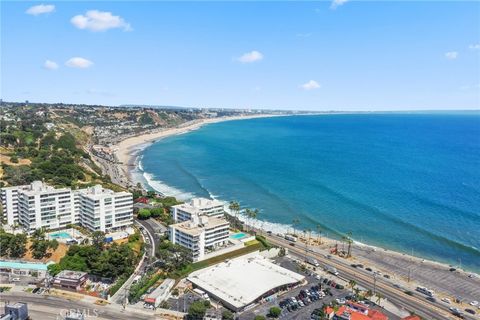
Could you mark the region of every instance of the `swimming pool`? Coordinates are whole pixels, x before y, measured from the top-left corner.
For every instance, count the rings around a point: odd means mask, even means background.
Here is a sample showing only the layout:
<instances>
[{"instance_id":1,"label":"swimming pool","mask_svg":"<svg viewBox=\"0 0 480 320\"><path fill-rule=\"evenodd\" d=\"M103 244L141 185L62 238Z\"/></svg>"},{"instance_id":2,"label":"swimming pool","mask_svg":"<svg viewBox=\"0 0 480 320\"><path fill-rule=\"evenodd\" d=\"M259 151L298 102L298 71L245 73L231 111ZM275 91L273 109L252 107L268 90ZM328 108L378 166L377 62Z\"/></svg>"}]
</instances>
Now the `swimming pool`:
<instances>
[{"instance_id":1,"label":"swimming pool","mask_svg":"<svg viewBox=\"0 0 480 320\"><path fill-rule=\"evenodd\" d=\"M240 233L242 232L238 233L237 233L230 235L230 238L237 240L247 237L248 236L244 233Z\"/></svg>"},{"instance_id":2,"label":"swimming pool","mask_svg":"<svg viewBox=\"0 0 480 320\"><path fill-rule=\"evenodd\" d=\"M65 232L58 232L49 234L49 235L50 238L59 239L59 238L64 239L71 239L72 237L69 233Z\"/></svg>"}]
</instances>

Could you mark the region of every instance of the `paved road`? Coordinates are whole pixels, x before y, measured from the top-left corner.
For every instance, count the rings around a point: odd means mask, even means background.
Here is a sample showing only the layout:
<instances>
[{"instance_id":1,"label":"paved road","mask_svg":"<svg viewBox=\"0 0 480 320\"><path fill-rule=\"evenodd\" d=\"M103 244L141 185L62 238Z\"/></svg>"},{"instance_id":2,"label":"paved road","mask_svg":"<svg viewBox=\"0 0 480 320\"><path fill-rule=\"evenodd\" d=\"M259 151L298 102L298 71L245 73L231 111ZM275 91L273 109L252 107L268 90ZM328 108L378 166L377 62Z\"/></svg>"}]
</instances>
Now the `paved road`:
<instances>
[{"instance_id":1,"label":"paved road","mask_svg":"<svg viewBox=\"0 0 480 320\"><path fill-rule=\"evenodd\" d=\"M144 228L140 231L143 237L146 244L145 249L146 254L144 258L140 263L136 271L129 278L121 288L112 296L111 300L118 304L124 304L130 288L133 283L134 278L138 275L143 275L146 267L154 260L156 247L155 243L155 237L147 230ZM143 226L139 221L141 220L134 220L138 225ZM147 237L150 240L146 241ZM158 240L157 243L158 246Z\"/></svg>"},{"instance_id":2,"label":"paved road","mask_svg":"<svg viewBox=\"0 0 480 320\"><path fill-rule=\"evenodd\" d=\"M146 233L148 236L150 240L148 241L153 244L150 256L154 257L156 248L158 248L160 243L160 239L158 235L158 227L155 222L149 220L153 220L154 219L141 220L135 219L136 223L143 227L142 231L146 231Z\"/></svg>"},{"instance_id":3,"label":"paved road","mask_svg":"<svg viewBox=\"0 0 480 320\"><path fill-rule=\"evenodd\" d=\"M65 315L68 310L78 310L90 315L91 318L100 319L116 319L120 320L124 319L133 320L153 319L152 315L142 314L123 309L117 305L101 306L92 303L63 299L58 297L41 295L37 295L29 293L12 292L2 293L0 297L1 307L3 310L3 305L7 302L26 302L31 316L31 320L64 319L59 316Z\"/></svg>"},{"instance_id":4,"label":"paved road","mask_svg":"<svg viewBox=\"0 0 480 320\"><path fill-rule=\"evenodd\" d=\"M304 249L292 246L289 246L289 242L276 236L271 236L267 235L268 240L275 244L286 247L297 255L311 257L317 259L323 266L334 266L345 280L354 279L361 286L372 289L375 285L377 291L393 303L408 310L414 311L419 315L428 319L457 319L449 312L447 307L440 304L433 304L422 298L405 294L402 290L397 289L383 279L378 277L374 281L373 275L362 269L355 269L350 266L348 262L344 262L337 259L326 259L322 253L310 252L305 253ZM476 319L467 315L465 315L466 319Z\"/></svg>"},{"instance_id":5,"label":"paved road","mask_svg":"<svg viewBox=\"0 0 480 320\"><path fill-rule=\"evenodd\" d=\"M451 272L443 265L422 260L417 258L409 259L404 255L390 252L386 252L382 249L372 250L372 248L360 246L353 246L353 255L360 260L364 260L365 265L370 263L392 274L394 274L406 281L410 274L410 279L421 285L433 290L438 293L444 293L448 294L450 299L456 296L461 296L466 303L475 300L480 300L480 278L473 275L470 278L468 272L459 271Z\"/></svg>"}]
</instances>

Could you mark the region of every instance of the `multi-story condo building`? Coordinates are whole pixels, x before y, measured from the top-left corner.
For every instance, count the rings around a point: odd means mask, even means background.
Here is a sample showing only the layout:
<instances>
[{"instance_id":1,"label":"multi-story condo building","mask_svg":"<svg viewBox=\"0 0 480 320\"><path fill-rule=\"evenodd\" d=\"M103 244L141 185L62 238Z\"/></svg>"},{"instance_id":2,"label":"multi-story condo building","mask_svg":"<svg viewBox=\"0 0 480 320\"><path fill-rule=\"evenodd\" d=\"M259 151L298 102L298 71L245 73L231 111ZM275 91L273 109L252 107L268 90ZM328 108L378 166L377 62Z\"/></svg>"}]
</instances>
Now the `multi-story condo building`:
<instances>
[{"instance_id":1,"label":"multi-story condo building","mask_svg":"<svg viewBox=\"0 0 480 320\"><path fill-rule=\"evenodd\" d=\"M196 261L203 260L206 254L210 250L214 250L220 246L228 243L229 235L229 223L224 217L212 217L193 215L191 221L185 221L175 224L169 226L170 231L169 235L171 243L178 244L191 250L193 260Z\"/></svg>"},{"instance_id":2,"label":"multi-story condo building","mask_svg":"<svg viewBox=\"0 0 480 320\"><path fill-rule=\"evenodd\" d=\"M2 210L1 219L5 224L13 226L13 225L18 224L18 192L21 190L29 189L29 185L20 185L22 186L7 187L0 189L0 196L2 204Z\"/></svg>"},{"instance_id":3,"label":"multi-story condo building","mask_svg":"<svg viewBox=\"0 0 480 320\"><path fill-rule=\"evenodd\" d=\"M99 185L89 188L72 191L69 187L57 189L35 180L31 185L5 188L1 188L3 215L9 225L19 224L26 232L30 233L39 228L57 229L65 227L69 224L79 224L93 231L99 231L108 232L126 227L133 223L133 203L132 194L127 192L114 192Z\"/></svg>"},{"instance_id":4,"label":"multi-story condo building","mask_svg":"<svg viewBox=\"0 0 480 320\"><path fill-rule=\"evenodd\" d=\"M202 216L215 217L220 217L224 216L225 210L223 202L216 200L212 200L204 198L194 198L189 202L173 206L171 210L172 216L175 222L190 221L194 215Z\"/></svg>"},{"instance_id":5,"label":"multi-story condo building","mask_svg":"<svg viewBox=\"0 0 480 320\"><path fill-rule=\"evenodd\" d=\"M133 201L132 194L127 192L115 192L111 190L102 188L101 184L89 188L79 190L75 192L79 215L79 220L80 224L93 231L101 231L105 232L125 228L133 223Z\"/></svg>"}]
</instances>

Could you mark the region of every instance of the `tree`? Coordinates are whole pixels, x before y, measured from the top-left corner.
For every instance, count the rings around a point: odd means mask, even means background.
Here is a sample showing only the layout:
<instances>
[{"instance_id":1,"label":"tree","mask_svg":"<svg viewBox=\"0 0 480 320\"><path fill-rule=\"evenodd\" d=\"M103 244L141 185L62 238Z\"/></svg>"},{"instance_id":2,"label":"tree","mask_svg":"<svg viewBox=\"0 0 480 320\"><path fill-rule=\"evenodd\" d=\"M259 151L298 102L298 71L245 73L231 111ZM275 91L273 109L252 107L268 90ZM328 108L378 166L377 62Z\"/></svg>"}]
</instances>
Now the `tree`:
<instances>
[{"instance_id":1,"label":"tree","mask_svg":"<svg viewBox=\"0 0 480 320\"><path fill-rule=\"evenodd\" d=\"M353 279L349 281L349 286L350 286L352 290L352 295L354 290L354 289L356 285L357 284L355 280L354 281Z\"/></svg>"},{"instance_id":2,"label":"tree","mask_svg":"<svg viewBox=\"0 0 480 320\"><path fill-rule=\"evenodd\" d=\"M296 228L294 228L300 224L300 220L298 218L294 218L292 221L293 234L296 235Z\"/></svg>"},{"instance_id":3,"label":"tree","mask_svg":"<svg viewBox=\"0 0 480 320\"><path fill-rule=\"evenodd\" d=\"M229 205L230 213L231 211L238 220L238 214L240 210L240 206L239 202L235 201L231 201Z\"/></svg>"},{"instance_id":4,"label":"tree","mask_svg":"<svg viewBox=\"0 0 480 320\"><path fill-rule=\"evenodd\" d=\"M346 239L347 244L348 242L347 257L347 258L351 257L351 250L353 241L352 238L352 233L350 230L347 234Z\"/></svg>"},{"instance_id":5,"label":"tree","mask_svg":"<svg viewBox=\"0 0 480 320\"><path fill-rule=\"evenodd\" d=\"M184 247L177 244L172 244L170 241L166 240L160 244L156 254L159 259L163 262L165 271L170 272L181 269L192 261L192 254L190 250Z\"/></svg>"},{"instance_id":6,"label":"tree","mask_svg":"<svg viewBox=\"0 0 480 320\"><path fill-rule=\"evenodd\" d=\"M373 295L373 293L371 289L368 289L365 294L365 297L368 298L372 297Z\"/></svg>"},{"instance_id":7,"label":"tree","mask_svg":"<svg viewBox=\"0 0 480 320\"><path fill-rule=\"evenodd\" d=\"M101 251L102 250L103 250L105 242L105 236L104 232L100 231L96 231L91 234L91 240L92 246L93 246Z\"/></svg>"},{"instance_id":8,"label":"tree","mask_svg":"<svg viewBox=\"0 0 480 320\"><path fill-rule=\"evenodd\" d=\"M224 310L222 313L222 320L234 320L234 314L228 310Z\"/></svg>"},{"instance_id":9,"label":"tree","mask_svg":"<svg viewBox=\"0 0 480 320\"><path fill-rule=\"evenodd\" d=\"M380 304L382 299L384 299L384 296L380 293L377 292L376 295L377 298L376 302L379 306Z\"/></svg>"},{"instance_id":10,"label":"tree","mask_svg":"<svg viewBox=\"0 0 480 320\"><path fill-rule=\"evenodd\" d=\"M152 218L156 218L161 217L164 213L164 209L162 208L154 208L150 210L150 213Z\"/></svg>"},{"instance_id":11,"label":"tree","mask_svg":"<svg viewBox=\"0 0 480 320\"><path fill-rule=\"evenodd\" d=\"M254 320L266 320L265 316L260 315L256 315L254 318Z\"/></svg>"},{"instance_id":12,"label":"tree","mask_svg":"<svg viewBox=\"0 0 480 320\"><path fill-rule=\"evenodd\" d=\"M202 300L199 300L194 302L189 306L187 318L193 320L202 320L206 312L207 308L205 304Z\"/></svg>"},{"instance_id":13,"label":"tree","mask_svg":"<svg viewBox=\"0 0 480 320\"><path fill-rule=\"evenodd\" d=\"M140 209L137 215L138 219L144 220L149 218L151 217L151 213L150 210L146 209Z\"/></svg>"},{"instance_id":14,"label":"tree","mask_svg":"<svg viewBox=\"0 0 480 320\"><path fill-rule=\"evenodd\" d=\"M319 223L318 225L317 223L316 228L318 235L318 242L320 246L322 243L321 236L322 232L322 228L321 230L322 227Z\"/></svg>"},{"instance_id":15,"label":"tree","mask_svg":"<svg viewBox=\"0 0 480 320\"><path fill-rule=\"evenodd\" d=\"M282 311L280 308L275 306L276 307L271 307L269 310L269 316L274 318L278 318L280 315Z\"/></svg>"}]
</instances>

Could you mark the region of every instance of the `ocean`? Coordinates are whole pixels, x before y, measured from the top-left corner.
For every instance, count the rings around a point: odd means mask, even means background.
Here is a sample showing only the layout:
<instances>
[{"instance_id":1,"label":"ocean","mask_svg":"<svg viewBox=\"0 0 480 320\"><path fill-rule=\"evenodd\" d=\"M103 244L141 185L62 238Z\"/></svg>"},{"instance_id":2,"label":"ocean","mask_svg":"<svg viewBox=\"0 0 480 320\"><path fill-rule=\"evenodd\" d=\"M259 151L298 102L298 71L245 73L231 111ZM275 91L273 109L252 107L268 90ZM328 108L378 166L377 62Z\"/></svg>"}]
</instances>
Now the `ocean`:
<instances>
[{"instance_id":1,"label":"ocean","mask_svg":"<svg viewBox=\"0 0 480 320\"><path fill-rule=\"evenodd\" d=\"M297 116L266 118L223 122L209 125L195 131L161 140L152 144L140 153L138 175L144 177L150 188L184 199L195 196L211 197L226 201L237 200L244 207L260 209L259 220L272 229L288 228L294 218L299 220L298 229L321 230L323 235L337 239L350 231L355 241L455 265L476 271L480 271L480 112L472 112L333 114L313 116Z\"/></svg>"}]
</instances>

